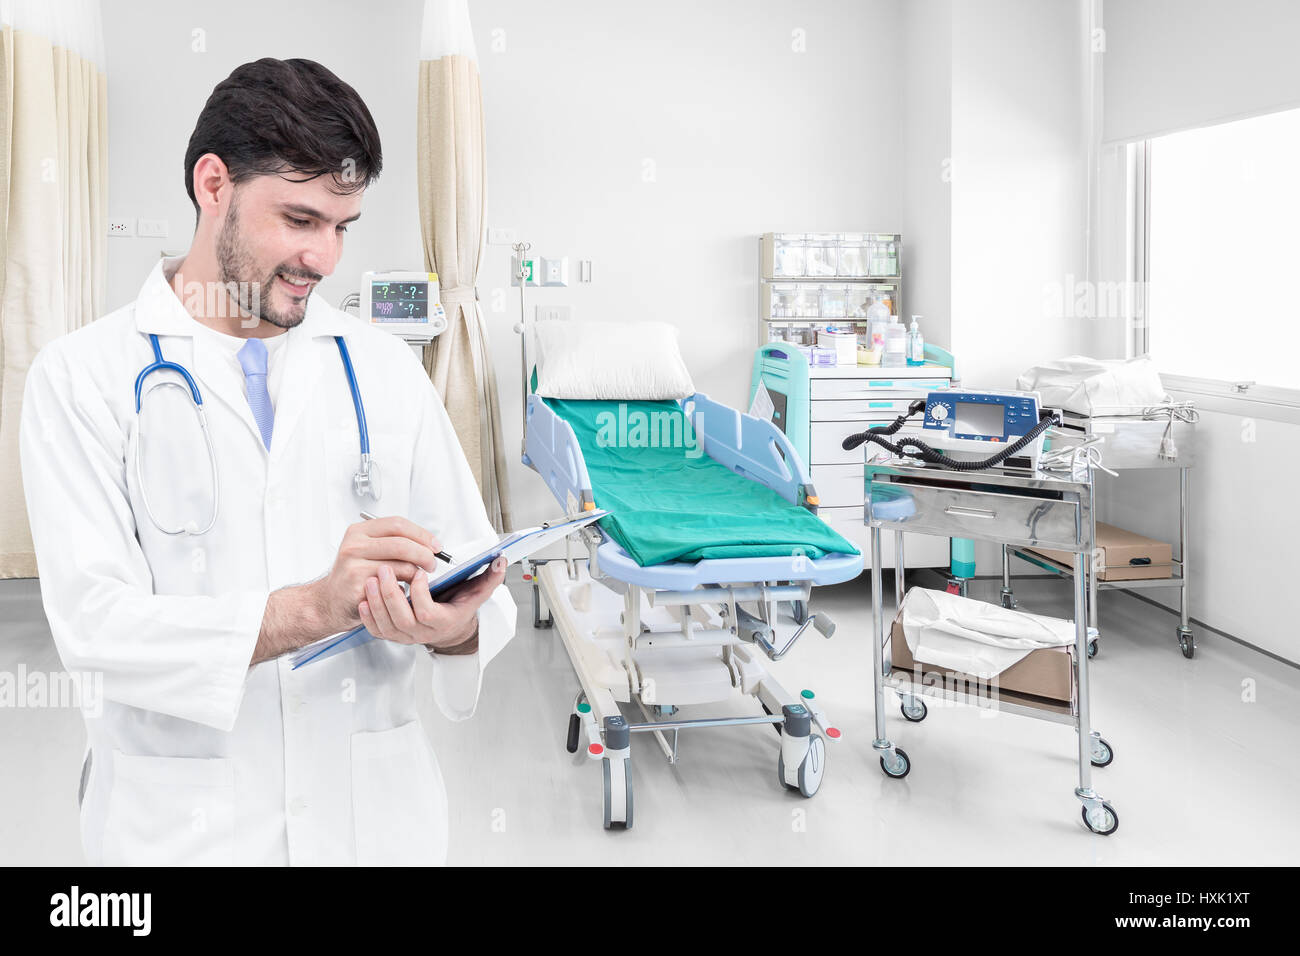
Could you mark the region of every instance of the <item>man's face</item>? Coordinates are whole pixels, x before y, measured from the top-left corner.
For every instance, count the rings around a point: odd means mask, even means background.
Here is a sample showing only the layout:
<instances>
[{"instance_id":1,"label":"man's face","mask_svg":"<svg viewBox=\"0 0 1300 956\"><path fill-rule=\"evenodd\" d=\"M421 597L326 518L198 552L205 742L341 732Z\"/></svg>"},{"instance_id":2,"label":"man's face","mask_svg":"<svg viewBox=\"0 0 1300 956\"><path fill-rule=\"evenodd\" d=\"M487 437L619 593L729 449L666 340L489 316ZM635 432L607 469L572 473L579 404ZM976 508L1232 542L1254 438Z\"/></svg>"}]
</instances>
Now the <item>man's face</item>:
<instances>
[{"instance_id":1,"label":"man's face","mask_svg":"<svg viewBox=\"0 0 1300 956\"><path fill-rule=\"evenodd\" d=\"M340 195L331 190L332 179L327 175L301 182L303 174L260 175L236 186L226 216L218 232L216 253L220 281L233 289L240 306L249 313L282 329L294 328L304 320L308 298L318 281L331 274L341 256L346 225L359 217L362 194Z\"/></svg>"}]
</instances>

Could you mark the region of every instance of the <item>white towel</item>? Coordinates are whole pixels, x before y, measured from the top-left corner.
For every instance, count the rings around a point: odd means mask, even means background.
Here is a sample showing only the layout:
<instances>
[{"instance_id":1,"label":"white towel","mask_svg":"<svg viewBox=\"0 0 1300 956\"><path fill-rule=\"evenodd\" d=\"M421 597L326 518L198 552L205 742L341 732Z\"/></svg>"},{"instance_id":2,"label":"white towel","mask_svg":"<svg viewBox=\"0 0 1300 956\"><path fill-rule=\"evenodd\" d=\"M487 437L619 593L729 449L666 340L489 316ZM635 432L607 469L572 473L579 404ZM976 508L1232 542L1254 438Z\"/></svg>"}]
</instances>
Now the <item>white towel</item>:
<instances>
[{"instance_id":1,"label":"white towel","mask_svg":"<svg viewBox=\"0 0 1300 956\"><path fill-rule=\"evenodd\" d=\"M935 590L911 588L904 599L902 622L905 639L914 659L947 670L955 670L986 679L994 677L1036 649L1074 644L1075 640L1075 623L1055 618L1005 609L999 606Z\"/></svg>"},{"instance_id":2,"label":"white towel","mask_svg":"<svg viewBox=\"0 0 1300 956\"><path fill-rule=\"evenodd\" d=\"M1038 391L1043 407L1058 407L1085 416L1120 415L1140 415L1144 408L1167 401L1168 396L1153 363L1144 357L1127 360L1101 360L1080 356L1070 356L1065 358L1028 369L1017 379L1017 388L1026 391Z\"/></svg>"}]
</instances>

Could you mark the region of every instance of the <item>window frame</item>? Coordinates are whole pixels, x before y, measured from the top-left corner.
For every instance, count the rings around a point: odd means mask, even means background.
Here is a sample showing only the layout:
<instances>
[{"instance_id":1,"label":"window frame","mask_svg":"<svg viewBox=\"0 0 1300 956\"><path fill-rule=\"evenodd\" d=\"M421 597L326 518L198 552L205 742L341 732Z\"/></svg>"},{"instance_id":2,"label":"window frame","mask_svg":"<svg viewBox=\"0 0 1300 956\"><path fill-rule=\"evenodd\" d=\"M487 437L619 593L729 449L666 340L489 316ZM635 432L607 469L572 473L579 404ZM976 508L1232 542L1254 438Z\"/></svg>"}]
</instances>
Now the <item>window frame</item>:
<instances>
[{"instance_id":1,"label":"window frame","mask_svg":"<svg viewBox=\"0 0 1300 956\"><path fill-rule=\"evenodd\" d=\"M1150 355L1150 323L1149 310L1151 143L1152 137L1128 144L1126 157L1128 202L1128 268L1131 287L1134 291L1132 311L1129 317L1128 346L1130 357L1146 357ZM1260 385L1253 381L1234 381L1161 372L1161 379L1169 391L1197 398L1198 405L1206 409L1300 424L1300 388Z\"/></svg>"}]
</instances>

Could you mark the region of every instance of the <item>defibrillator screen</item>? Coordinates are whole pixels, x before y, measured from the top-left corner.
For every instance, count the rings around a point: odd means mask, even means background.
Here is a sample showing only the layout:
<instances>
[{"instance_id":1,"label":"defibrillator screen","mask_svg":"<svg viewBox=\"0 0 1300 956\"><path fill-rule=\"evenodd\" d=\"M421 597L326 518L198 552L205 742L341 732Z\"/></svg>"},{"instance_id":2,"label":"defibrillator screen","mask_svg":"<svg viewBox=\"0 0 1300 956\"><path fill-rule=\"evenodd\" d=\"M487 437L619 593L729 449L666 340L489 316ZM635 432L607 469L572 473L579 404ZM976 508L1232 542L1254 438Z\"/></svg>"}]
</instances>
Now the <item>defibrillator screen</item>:
<instances>
[{"instance_id":1,"label":"defibrillator screen","mask_svg":"<svg viewBox=\"0 0 1300 956\"><path fill-rule=\"evenodd\" d=\"M953 429L953 436L985 436L997 438L1005 438L1005 410L1003 404L992 402L956 402Z\"/></svg>"}]
</instances>

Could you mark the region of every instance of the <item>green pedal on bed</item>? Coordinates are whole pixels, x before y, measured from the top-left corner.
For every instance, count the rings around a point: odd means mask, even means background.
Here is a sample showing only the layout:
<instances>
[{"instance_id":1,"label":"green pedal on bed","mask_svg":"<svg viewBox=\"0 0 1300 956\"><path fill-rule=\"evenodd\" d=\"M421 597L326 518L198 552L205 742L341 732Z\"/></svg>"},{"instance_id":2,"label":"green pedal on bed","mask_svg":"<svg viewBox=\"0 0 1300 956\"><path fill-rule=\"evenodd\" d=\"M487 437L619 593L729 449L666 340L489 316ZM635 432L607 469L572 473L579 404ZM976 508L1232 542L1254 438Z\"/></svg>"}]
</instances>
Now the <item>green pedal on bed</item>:
<instances>
[{"instance_id":1,"label":"green pedal on bed","mask_svg":"<svg viewBox=\"0 0 1300 956\"><path fill-rule=\"evenodd\" d=\"M584 457L596 506L612 512L598 523L641 567L673 561L781 556L803 552L812 560L832 553L857 554L858 549L806 508L786 501L774 491L734 473L705 454L688 419L676 401L576 401L547 398L545 403L573 428Z\"/></svg>"}]
</instances>

